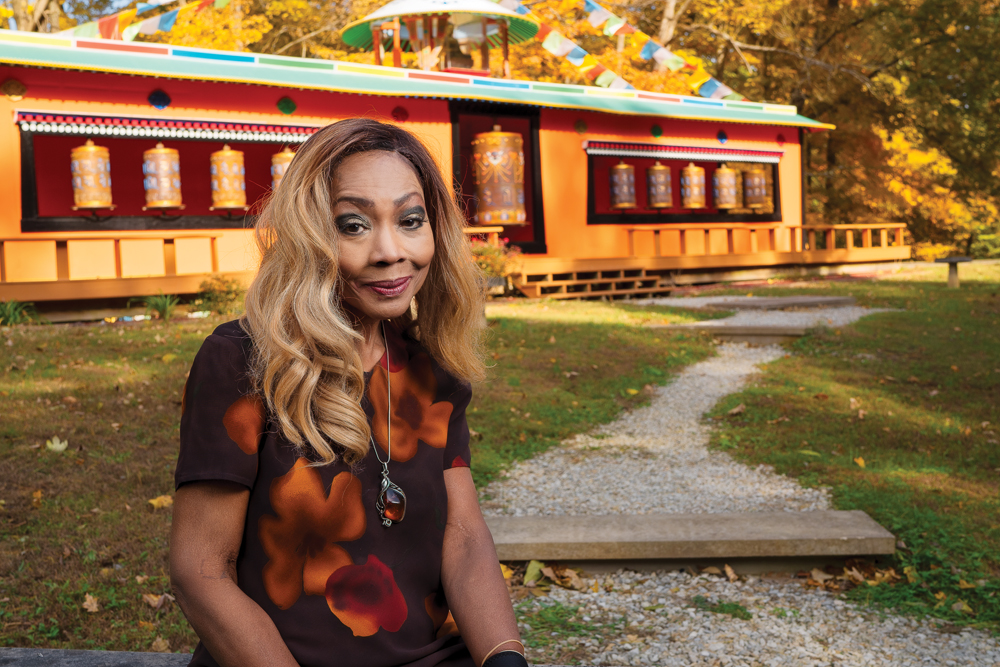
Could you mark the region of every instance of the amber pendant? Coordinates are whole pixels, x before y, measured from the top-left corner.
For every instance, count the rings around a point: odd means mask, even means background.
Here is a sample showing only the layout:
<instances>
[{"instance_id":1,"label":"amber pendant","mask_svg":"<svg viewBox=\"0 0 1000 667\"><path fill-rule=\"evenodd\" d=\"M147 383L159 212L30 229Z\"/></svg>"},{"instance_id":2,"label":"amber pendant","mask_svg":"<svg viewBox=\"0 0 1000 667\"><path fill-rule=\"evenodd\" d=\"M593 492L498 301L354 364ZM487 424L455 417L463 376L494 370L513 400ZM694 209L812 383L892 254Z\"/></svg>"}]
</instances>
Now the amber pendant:
<instances>
[{"instance_id":1,"label":"amber pendant","mask_svg":"<svg viewBox=\"0 0 1000 667\"><path fill-rule=\"evenodd\" d=\"M405 515L406 505L406 497L401 488L389 480L387 472L384 469L382 477L381 491L378 499L377 508L382 518L382 523L384 527L390 527L393 523L397 523L402 521Z\"/></svg>"}]
</instances>

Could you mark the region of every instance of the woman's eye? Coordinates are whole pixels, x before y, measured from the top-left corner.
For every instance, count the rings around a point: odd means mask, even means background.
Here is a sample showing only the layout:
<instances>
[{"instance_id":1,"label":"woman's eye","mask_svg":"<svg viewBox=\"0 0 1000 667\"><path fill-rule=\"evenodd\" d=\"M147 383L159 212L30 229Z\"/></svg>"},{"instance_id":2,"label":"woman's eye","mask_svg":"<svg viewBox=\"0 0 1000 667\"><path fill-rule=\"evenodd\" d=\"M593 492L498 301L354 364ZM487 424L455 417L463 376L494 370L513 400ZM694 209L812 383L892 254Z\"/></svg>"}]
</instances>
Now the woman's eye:
<instances>
[{"instance_id":1,"label":"woman's eye","mask_svg":"<svg viewBox=\"0 0 1000 667\"><path fill-rule=\"evenodd\" d=\"M402 224L404 228L412 230L420 228L424 224L426 223L426 218L422 216L414 216L403 219Z\"/></svg>"},{"instance_id":2,"label":"woman's eye","mask_svg":"<svg viewBox=\"0 0 1000 667\"><path fill-rule=\"evenodd\" d=\"M363 233L367 227L363 222L356 220L344 220L342 221L338 221L337 226L339 232L346 235L357 235Z\"/></svg>"}]
</instances>

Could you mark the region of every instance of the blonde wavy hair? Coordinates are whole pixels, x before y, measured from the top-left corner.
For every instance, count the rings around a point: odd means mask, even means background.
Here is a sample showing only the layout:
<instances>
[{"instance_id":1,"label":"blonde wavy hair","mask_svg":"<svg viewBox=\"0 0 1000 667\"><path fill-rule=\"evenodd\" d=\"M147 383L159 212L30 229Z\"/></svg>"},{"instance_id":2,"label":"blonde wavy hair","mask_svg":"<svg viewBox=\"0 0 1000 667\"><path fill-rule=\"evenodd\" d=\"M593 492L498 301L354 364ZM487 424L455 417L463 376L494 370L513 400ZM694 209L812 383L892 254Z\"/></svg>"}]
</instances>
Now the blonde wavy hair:
<instances>
[{"instance_id":1,"label":"blonde wavy hair","mask_svg":"<svg viewBox=\"0 0 1000 667\"><path fill-rule=\"evenodd\" d=\"M346 157L370 151L392 151L410 162L421 184L436 249L425 281L415 298L416 318L410 311L397 320L401 328L410 332L439 364L463 381L480 381L484 376L482 341L485 328L483 279L462 231L465 220L428 149L404 129L369 119L358 118L337 122L319 130L302 145L256 223L256 237L262 259L258 272L249 289L242 324L253 342L252 379L283 435L300 448L313 451L324 465L342 458L349 463L359 462L369 450L370 428L360 403L365 385L358 345L362 338L341 306L340 238L333 218L331 188L336 170Z\"/></svg>"}]
</instances>

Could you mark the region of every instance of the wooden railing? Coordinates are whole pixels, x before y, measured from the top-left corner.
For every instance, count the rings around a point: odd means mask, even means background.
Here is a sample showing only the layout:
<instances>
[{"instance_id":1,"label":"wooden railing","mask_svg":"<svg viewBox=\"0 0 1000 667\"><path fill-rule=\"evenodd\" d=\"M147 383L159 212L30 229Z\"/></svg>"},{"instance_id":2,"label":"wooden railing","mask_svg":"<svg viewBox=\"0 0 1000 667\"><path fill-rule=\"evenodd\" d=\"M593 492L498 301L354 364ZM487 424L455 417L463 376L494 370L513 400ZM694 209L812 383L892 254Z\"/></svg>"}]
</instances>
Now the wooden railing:
<instances>
[{"instance_id":1,"label":"wooden railing","mask_svg":"<svg viewBox=\"0 0 1000 667\"><path fill-rule=\"evenodd\" d=\"M858 247L865 248L879 247L886 248L892 246L900 247L904 246L904 231L906 227L904 223L875 223L870 224L807 226L801 228L801 233L806 235L806 243L805 250L819 250L816 239L820 238L824 240L824 250L834 250L837 246L838 232L842 232L845 241L844 248L851 249ZM878 241L877 247L874 243L876 232ZM861 243L857 243L858 235ZM890 231L892 238L890 242Z\"/></svg>"}]
</instances>

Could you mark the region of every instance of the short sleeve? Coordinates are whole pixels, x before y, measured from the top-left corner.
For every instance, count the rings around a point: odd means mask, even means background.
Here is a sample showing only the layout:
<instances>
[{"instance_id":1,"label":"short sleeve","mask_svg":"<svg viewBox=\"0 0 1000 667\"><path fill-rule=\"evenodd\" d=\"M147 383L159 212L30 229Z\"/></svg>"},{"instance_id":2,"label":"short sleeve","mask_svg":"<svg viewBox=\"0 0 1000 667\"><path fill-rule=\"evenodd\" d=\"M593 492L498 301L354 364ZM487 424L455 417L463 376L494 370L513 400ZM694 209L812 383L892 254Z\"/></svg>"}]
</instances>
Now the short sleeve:
<instances>
[{"instance_id":1,"label":"short sleeve","mask_svg":"<svg viewBox=\"0 0 1000 667\"><path fill-rule=\"evenodd\" d=\"M220 333L224 325L206 339L194 360L183 394L180 433L180 450L175 476L175 487L194 481L232 481L252 489L256 478L258 462L257 451L266 427L265 411L260 397L252 394L247 371L247 354L238 335L231 336ZM243 333L236 326L234 332Z\"/></svg>"},{"instance_id":2,"label":"short sleeve","mask_svg":"<svg viewBox=\"0 0 1000 667\"><path fill-rule=\"evenodd\" d=\"M471 466L470 434L466 416L466 411L472 396L472 390L470 385L456 380L453 388L444 399L452 403L453 408L449 423L447 442L444 454L444 469Z\"/></svg>"}]
</instances>

